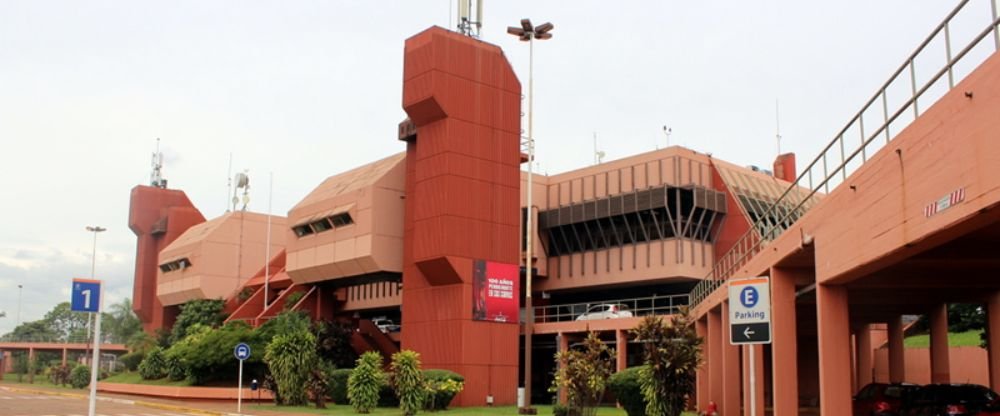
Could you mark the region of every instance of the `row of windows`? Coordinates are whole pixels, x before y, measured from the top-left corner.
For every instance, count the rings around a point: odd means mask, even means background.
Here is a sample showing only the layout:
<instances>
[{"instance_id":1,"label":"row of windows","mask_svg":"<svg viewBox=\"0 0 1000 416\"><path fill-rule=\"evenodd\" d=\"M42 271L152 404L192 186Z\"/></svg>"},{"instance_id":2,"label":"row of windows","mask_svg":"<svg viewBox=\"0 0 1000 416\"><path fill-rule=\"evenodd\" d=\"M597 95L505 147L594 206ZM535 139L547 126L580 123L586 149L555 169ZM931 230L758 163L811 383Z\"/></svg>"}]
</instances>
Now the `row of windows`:
<instances>
[{"instance_id":1,"label":"row of windows","mask_svg":"<svg viewBox=\"0 0 1000 416\"><path fill-rule=\"evenodd\" d=\"M186 268L191 266L191 261L187 258L183 258L174 261L162 264L159 267L161 271L165 273L178 270L182 270Z\"/></svg>"},{"instance_id":2,"label":"row of windows","mask_svg":"<svg viewBox=\"0 0 1000 416\"><path fill-rule=\"evenodd\" d=\"M544 232L548 244L543 245L549 256L558 256L580 252L599 250L611 247L618 247L652 241L676 238L683 238L709 242L713 240L713 226L721 216L717 212L700 208L696 208L685 217L678 219L670 219L666 208L652 209L633 213L547 228Z\"/></svg>"},{"instance_id":3,"label":"row of windows","mask_svg":"<svg viewBox=\"0 0 1000 416\"><path fill-rule=\"evenodd\" d=\"M322 218L309 223L302 224L294 226L293 230L298 237L303 237L309 235L326 231L336 228L347 226L353 224L353 220L349 213L345 212Z\"/></svg>"}]
</instances>

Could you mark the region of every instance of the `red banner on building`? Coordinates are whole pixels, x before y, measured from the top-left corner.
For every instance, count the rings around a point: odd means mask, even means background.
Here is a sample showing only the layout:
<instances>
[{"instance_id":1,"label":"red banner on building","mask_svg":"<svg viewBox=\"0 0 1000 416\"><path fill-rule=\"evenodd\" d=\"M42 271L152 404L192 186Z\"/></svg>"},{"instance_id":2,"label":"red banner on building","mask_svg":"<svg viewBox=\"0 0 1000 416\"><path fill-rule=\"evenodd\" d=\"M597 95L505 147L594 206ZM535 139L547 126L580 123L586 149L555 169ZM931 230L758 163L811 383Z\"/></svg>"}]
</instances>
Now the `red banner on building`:
<instances>
[{"instance_id":1,"label":"red banner on building","mask_svg":"<svg viewBox=\"0 0 1000 416\"><path fill-rule=\"evenodd\" d=\"M500 263L481 260L476 260L473 264L473 320L519 323L519 269L518 265Z\"/></svg>"}]
</instances>

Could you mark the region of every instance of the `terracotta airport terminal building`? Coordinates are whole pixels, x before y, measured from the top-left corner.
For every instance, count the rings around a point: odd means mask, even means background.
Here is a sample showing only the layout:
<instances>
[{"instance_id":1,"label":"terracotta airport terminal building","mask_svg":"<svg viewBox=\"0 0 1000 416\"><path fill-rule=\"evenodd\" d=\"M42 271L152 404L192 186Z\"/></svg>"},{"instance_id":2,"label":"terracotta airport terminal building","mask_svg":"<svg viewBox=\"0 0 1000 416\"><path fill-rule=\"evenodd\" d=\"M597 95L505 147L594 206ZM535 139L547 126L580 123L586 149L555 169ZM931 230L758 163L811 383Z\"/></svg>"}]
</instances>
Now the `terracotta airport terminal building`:
<instances>
[{"instance_id":1,"label":"terracotta airport terminal building","mask_svg":"<svg viewBox=\"0 0 1000 416\"><path fill-rule=\"evenodd\" d=\"M229 319L260 325L290 306L316 319L339 320L357 325L351 344L358 352L373 350L388 355L403 348L420 352L425 368L446 368L464 375L467 384L455 405L515 404L524 374L523 328L530 325L532 348L530 372L533 403L548 402L554 352L569 348L592 330L617 349L617 369L641 364L641 345L630 341L628 332L646 314L669 315L690 304L699 334L705 337L705 365L699 370L695 403L702 410L712 401L728 416L749 407L745 371L753 364L760 375L757 404L787 415L819 402L824 414L840 414L860 386L875 379L909 380L916 358L902 355L901 315L939 312L946 302L983 302L989 309L990 327L1000 327L1000 283L995 243L1000 240L1000 148L1000 62L994 53L935 101L907 101L913 122L890 133L879 100L865 108L879 114L861 125L861 141L846 142L846 129L810 164L797 167L794 155L782 154L762 168L738 166L702 153L675 146L550 176L536 174L528 190L521 136L522 85L499 47L453 32L433 27L406 40L401 103L408 117L398 127L399 153L361 166L337 168L282 217L237 210L208 220L180 190L168 189L163 181L132 189L129 225L138 238L133 304L147 331L171 326L182 302L205 298L224 298ZM754 362L729 341L726 278L764 276L772 278L773 344L758 347ZM941 316L933 315L931 365L935 381L948 378L947 348L940 345ZM532 272L533 323L523 322L527 268ZM991 354L979 365L1000 383L1000 358ZM943 285L938 273L960 269ZM535 242L530 260L525 253L528 234ZM989 335L1000 344L1000 328ZM992 255L981 245L993 241Z\"/></svg>"}]
</instances>

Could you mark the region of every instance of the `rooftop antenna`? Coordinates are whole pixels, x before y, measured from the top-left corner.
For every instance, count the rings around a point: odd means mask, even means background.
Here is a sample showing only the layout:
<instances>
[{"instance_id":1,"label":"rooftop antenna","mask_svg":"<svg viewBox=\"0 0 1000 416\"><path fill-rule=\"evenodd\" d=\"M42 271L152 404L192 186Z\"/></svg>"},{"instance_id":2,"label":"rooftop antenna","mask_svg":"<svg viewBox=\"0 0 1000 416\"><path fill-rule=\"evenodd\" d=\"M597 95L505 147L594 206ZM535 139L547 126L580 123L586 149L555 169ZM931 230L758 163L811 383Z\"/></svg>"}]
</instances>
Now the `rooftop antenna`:
<instances>
[{"instance_id":1,"label":"rooftop antenna","mask_svg":"<svg viewBox=\"0 0 1000 416\"><path fill-rule=\"evenodd\" d=\"M232 210L228 207L230 206L229 200L229 196L232 192L232 178L231 174L232 170L232 164L233 156L231 151L229 157L229 164L227 170L227 190L226 194L227 200L225 204L226 208L226 212L230 212ZM232 204L235 205L235 202Z\"/></svg>"},{"instance_id":2,"label":"rooftop antenna","mask_svg":"<svg viewBox=\"0 0 1000 416\"><path fill-rule=\"evenodd\" d=\"M249 202L249 181L248 170L244 170L243 172L239 172L233 177L233 181L235 184L235 189L233 190L232 205L232 210L236 211L237 204L242 203L241 211L245 211ZM242 188L242 198L237 195Z\"/></svg>"},{"instance_id":3,"label":"rooftop antenna","mask_svg":"<svg viewBox=\"0 0 1000 416\"><path fill-rule=\"evenodd\" d=\"M162 177L163 155L159 150L160 138L156 138L156 150L152 155L151 166L152 164L152 170L150 178L150 185L157 188L166 189L167 185L167 180Z\"/></svg>"},{"instance_id":4,"label":"rooftop antenna","mask_svg":"<svg viewBox=\"0 0 1000 416\"><path fill-rule=\"evenodd\" d=\"M594 157L594 165L600 164L605 156L606 155L604 151L599 151L597 147L597 136L595 131L593 134Z\"/></svg>"},{"instance_id":5,"label":"rooftop antenna","mask_svg":"<svg viewBox=\"0 0 1000 416\"><path fill-rule=\"evenodd\" d=\"M776 136L777 151L778 155L781 155L781 139L782 137L780 133L780 121L779 102L776 98L776 133L775 138Z\"/></svg>"},{"instance_id":6,"label":"rooftop antenna","mask_svg":"<svg viewBox=\"0 0 1000 416\"><path fill-rule=\"evenodd\" d=\"M672 133L672 128L665 125L663 127L663 131L666 137L666 147L670 147L670 137Z\"/></svg>"},{"instance_id":7,"label":"rooftop antenna","mask_svg":"<svg viewBox=\"0 0 1000 416\"><path fill-rule=\"evenodd\" d=\"M464 35L475 38L479 38L483 19L483 0L475 0L475 17L473 21L473 0L458 0L458 31Z\"/></svg>"}]
</instances>

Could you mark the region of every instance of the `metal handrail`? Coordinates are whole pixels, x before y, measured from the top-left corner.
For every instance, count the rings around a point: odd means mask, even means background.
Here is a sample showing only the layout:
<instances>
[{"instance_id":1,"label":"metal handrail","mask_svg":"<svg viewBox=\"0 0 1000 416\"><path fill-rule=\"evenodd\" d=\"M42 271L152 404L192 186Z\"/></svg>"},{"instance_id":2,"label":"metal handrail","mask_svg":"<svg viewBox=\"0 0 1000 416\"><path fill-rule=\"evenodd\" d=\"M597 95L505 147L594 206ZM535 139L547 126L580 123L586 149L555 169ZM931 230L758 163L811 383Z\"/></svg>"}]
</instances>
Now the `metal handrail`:
<instances>
[{"instance_id":1,"label":"metal handrail","mask_svg":"<svg viewBox=\"0 0 1000 416\"><path fill-rule=\"evenodd\" d=\"M741 267L799 218L790 215L809 209L804 205L822 189L829 194L831 184L838 174L844 182L849 174L849 165L860 153L862 161L852 169L852 173L868 161L867 147L878 137L884 135L886 145L895 137L888 127L912 106L915 120L920 116L919 98L947 73L949 91L955 86L954 66L991 33L993 34L995 51L1000 50L1000 19L998 13L997 0L990 0L991 17L990 24L976 35L958 54L952 55L950 25L953 19L971 0L961 0L958 4L877 91L812 161L778 199L771 204L766 214L760 217L713 266L706 279L696 285L690 294L692 305L697 305L718 288ZM932 41L944 32L944 45L947 63L917 89L915 61ZM888 108L887 91L908 68L910 77L911 96L890 115ZM864 115L880 99L884 120L870 135L865 132ZM804 187L807 179L809 192L791 209L787 209L779 221L773 221L770 216L791 195L800 196L799 192L794 192ZM854 128L859 128L861 142L850 154L845 154L845 137ZM827 160L833 149L839 150L840 163L830 172ZM814 184L813 177L814 170L818 173L821 162L823 171L820 182ZM790 205L795 201L787 201Z\"/></svg>"},{"instance_id":2,"label":"metal handrail","mask_svg":"<svg viewBox=\"0 0 1000 416\"><path fill-rule=\"evenodd\" d=\"M576 320L592 306L607 304L625 306L622 310L630 312L632 316L663 315L676 313L680 307L688 305L690 296L684 293L679 295L655 296L625 299L619 299L581 303L539 306L533 308L536 323L543 323L572 321Z\"/></svg>"}]
</instances>

